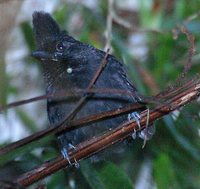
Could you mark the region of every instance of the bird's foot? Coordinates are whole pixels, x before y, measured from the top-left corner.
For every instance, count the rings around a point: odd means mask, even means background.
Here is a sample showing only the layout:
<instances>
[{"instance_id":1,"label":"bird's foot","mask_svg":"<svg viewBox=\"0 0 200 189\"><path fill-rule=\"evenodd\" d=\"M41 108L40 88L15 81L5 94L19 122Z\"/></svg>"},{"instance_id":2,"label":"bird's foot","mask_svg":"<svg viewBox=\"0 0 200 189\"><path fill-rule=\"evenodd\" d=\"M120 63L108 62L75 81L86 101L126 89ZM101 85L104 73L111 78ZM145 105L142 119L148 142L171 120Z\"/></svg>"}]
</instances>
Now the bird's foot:
<instances>
[{"instance_id":1,"label":"bird's foot","mask_svg":"<svg viewBox=\"0 0 200 189\"><path fill-rule=\"evenodd\" d=\"M80 165L77 161L78 160L74 159L74 164L77 169L81 166Z\"/></svg>"},{"instance_id":2,"label":"bird's foot","mask_svg":"<svg viewBox=\"0 0 200 189\"><path fill-rule=\"evenodd\" d=\"M76 150L76 148L73 144L69 143L68 145L69 149L73 149Z\"/></svg>"},{"instance_id":3,"label":"bird's foot","mask_svg":"<svg viewBox=\"0 0 200 189\"><path fill-rule=\"evenodd\" d=\"M141 125L140 127L140 120L141 118L138 112L133 112L129 114L128 115L128 119L129 121L133 119L135 120L140 130ZM135 139L137 138L137 132L134 127L134 132L132 134L132 138Z\"/></svg>"},{"instance_id":4,"label":"bird's foot","mask_svg":"<svg viewBox=\"0 0 200 189\"><path fill-rule=\"evenodd\" d=\"M73 164L71 163L67 148L65 147L64 146L61 150L61 152L63 156L63 158L67 160L70 166L71 165ZM75 151L76 148L73 144L69 143L68 145L68 149L74 149ZM75 167L77 162L75 159Z\"/></svg>"},{"instance_id":5,"label":"bird's foot","mask_svg":"<svg viewBox=\"0 0 200 189\"><path fill-rule=\"evenodd\" d=\"M61 151L63 158L67 160L69 164L69 165L73 165L72 164L69 157L67 149L64 147L61 149Z\"/></svg>"},{"instance_id":6,"label":"bird's foot","mask_svg":"<svg viewBox=\"0 0 200 189\"><path fill-rule=\"evenodd\" d=\"M143 129L139 131L136 131L134 128L134 132L132 134L132 138L135 139L138 137L144 140L143 148L145 146L146 142L146 141L151 139L155 132L155 127L152 123L150 126L148 122L147 121L146 127ZM141 127L140 124L140 120L141 118L139 113L137 112L133 112L129 114L128 115L128 120L134 119L136 122L140 130Z\"/></svg>"},{"instance_id":7,"label":"bird's foot","mask_svg":"<svg viewBox=\"0 0 200 189\"><path fill-rule=\"evenodd\" d=\"M152 123L151 125L147 125L144 129L138 132L138 137L140 137L142 139L146 140L150 140L154 134L155 132L155 127Z\"/></svg>"},{"instance_id":8,"label":"bird's foot","mask_svg":"<svg viewBox=\"0 0 200 189\"><path fill-rule=\"evenodd\" d=\"M128 119L129 121L133 119L135 120L140 130L141 127L140 124L140 120L141 118L139 113L137 112L133 112L128 114Z\"/></svg>"}]
</instances>

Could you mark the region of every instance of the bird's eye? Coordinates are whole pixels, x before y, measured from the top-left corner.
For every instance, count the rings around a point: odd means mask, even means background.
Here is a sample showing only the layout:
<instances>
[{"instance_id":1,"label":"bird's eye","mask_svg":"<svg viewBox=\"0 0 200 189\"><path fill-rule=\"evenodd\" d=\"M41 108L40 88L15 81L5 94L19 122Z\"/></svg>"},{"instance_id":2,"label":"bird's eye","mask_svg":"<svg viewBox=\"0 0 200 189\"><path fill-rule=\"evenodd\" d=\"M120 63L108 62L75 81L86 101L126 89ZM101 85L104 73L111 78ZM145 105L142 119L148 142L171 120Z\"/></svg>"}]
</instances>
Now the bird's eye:
<instances>
[{"instance_id":1,"label":"bird's eye","mask_svg":"<svg viewBox=\"0 0 200 189\"><path fill-rule=\"evenodd\" d=\"M64 46L62 42L58 42L56 46L56 50L60 52L64 50L65 47Z\"/></svg>"}]
</instances>

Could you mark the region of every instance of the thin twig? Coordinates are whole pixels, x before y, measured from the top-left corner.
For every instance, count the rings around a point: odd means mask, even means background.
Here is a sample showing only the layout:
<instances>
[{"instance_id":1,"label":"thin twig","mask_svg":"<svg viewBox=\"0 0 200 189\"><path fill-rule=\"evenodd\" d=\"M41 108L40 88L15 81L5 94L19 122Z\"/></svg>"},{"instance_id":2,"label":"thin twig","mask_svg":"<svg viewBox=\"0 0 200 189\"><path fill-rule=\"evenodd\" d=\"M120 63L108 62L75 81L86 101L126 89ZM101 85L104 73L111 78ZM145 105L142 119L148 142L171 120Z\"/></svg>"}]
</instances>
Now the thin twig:
<instances>
[{"instance_id":1,"label":"thin twig","mask_svg":"<svg viewBox=\"0 0 200 189\"><path fill-rule=\"evenodd\" d=\"M10 108L16 107L22 105L49 98L53 99L66 97L65 98L72 96L75 97L77 96L77 97L84 93L98 93L98 92L103 93L119 93L127 93L127 95L131 95L131 93L127 91L118 89L92 89L93 86L101 73L105 66L107 61L106 60L108 56L109 50L109 48L101 62L99 67L91 81L87 89L71 89L71 91L65 92L67 91L62 91L52 94L43 95L36 97L31 98L24 100L18 101L4 105L0 106L0 112L4 111ZM79 107L84 102L87 97L87 94L77 103L77 107L74 108L68 116L70 116L67 118L66 116L66 120L70 118L71 115L71 118L73 113L74 115L76 111Z\"/></svg>"},{"instance_id":2,"label":"thin twig","mask_svg":"<svg viewBox=\"0 0 200 189\"><path fill-rule=\"evenodd\" d=\"M176 94L181 92L183 90L188 87L191 87L191 85L195 85L195 83L196 85L195 80L200 77L199 76L197 73L197 75L187 82L178 87L174 88L170 87L167 87L167 89L161 92L154 97L159 99L161 99L159 98L165 99L169 98L170 100L171 96L176 95Z\"/></svg>"},{"instance_id":3,"label":"thin twig","mask_svg":"<svg viewBox=\"0 0 200 189\"><path fill-rule=\"evenodd\" d=\"M173 85L170 85L166 90L161 92L157 97L160 97L161 95L168 96L168 94L177 92L176 89L176 87L183 83L183 80L191 68L191 66L192 58L195 52L195 39L193 35L189 33L189 32L185 27L181 25L176 28L173 29L173 34L177 36L173 37L176 38L178 37L179 30L180 31L184 34L185 34L189 43L188 54L188 58L184 65L184 69L180 75L176 80ZM182 88L186 87L184 86L185 84L189 86L189 83L185 82L187 83L183 84ZM192 84L193 82L191 79L190 83ZM199 77L198 75L197 77Z\"/></svg>"},{"instance_id":4,"label":"thin twig","mask_svg":"<svg viewBox=\"0 0 200 189\"><path fill-rule=\"evenodd\" d=\"M54 127L50 127L46 129L35 133L29 136L0 148L0 156L8 153L34 141L38 140L45 136L52 134L58 134L63 132L67 132L82 126L85 124L86 124L98 121L104 119L108 119L112 117L122 115L122 114L131 112L143 107L143 105L135 103L128 105L125 107L112 110L91 115L78 119L69 121L66 125L63 121L63 123L59 123Z\"/></svg>"},{"instance_id":5,"label":"thin twig","mask_svg":"<svg viewBox=\"0 0 200 189\"><path fill-rule=\"evenodd\" d=\"M135 32L149 32L159 34L163 34L167 33L166 31L162 31L158 29L154 29L148 28L150 29L141 28L132 24L126 20L125 20L120 17L114 12L113 13L113 21L124 28L130 31Z\"/></svg>"},{"instance_id":6,"label":"thin twig","mask_svg":"<svg viewBox=\"0 0 200 189\"><path fill-rule=\"evenodd\" d=\"M23 105L31 103L38 101L48 99L46 98L50 98L53 100L64 100L70 97L81 97L83 94L88 93L92 93L99 94L97 93L104 94L119 94L123 95L132 96L132 94L130 91L126 90L119 89L105 88L82 89L76 88L77 89L72 89L69 91L65 91L65 90L57 92L52 94L42 95L31 98L26 99L13 102L10 103L2 106L0 106L0 112L4 111L8 109L17 107Z\"/></svg>"},{"instance_id":7,"label":"thin twig","mask_svg":"<svg viewBox=\"0 0 200 189\"><path fill-rule=\"evenodd\" d=\"M109 48L106 52L106 53L101 62L99 67L94 75L94 76L90 82L87 88L87 90L91 89L93 87L97 80L104 68L107 62L108 52L109 54ZM79 109L83 104L88 97L89 95L86 94L86 95L81 98L78 102L73 110L68 114L64 120L64 122L66 122L74 118L74 117L78 111Z\"/></svg>"},{"instance_id":8,"label":"thin twig","mask_svg":"<svg viewBox=\"0 0 200 189\"><path fill-rule=\"evenodd\" d=\"M114 1L112 0L108 0L108 10L107 21L105 34L106 38L106 41L105 50L107 49L111 49L111 53L112 51L111 47L112 35L112 30L113 14L114 11L113 10L113 5Z\"/></svg>"},{"instance_id":9,"label":"thin twig","mask_svg":"<svg viewBox=\"0 0 200 189\"><path fill-rule=\"evenodd\" d=\"M200 11L196 12L196 13L191 15L188 17L187 18L184 22L184 24L187 24L200 16Z\"/></svg>"},{"instance_id":10,"label":"thin twig","mask_svg":"<svg viewBox=\"0 0 200 189\"><path fill-rule=\"evenodd\" d=\"M184 79L185 77L191 68L192 63L190 62L192 62L192 58L196 50L195 49L195 39L193 35L189 33L189 32L186 28L185 26L181 25L182 26L178 26L178 29L184 34L185 34L189 43L188 54L188 58L184 65L184 69L180 76L177 79L175 83L175 85L182 81L183 77Z\"/></svg>"}]
</instances>

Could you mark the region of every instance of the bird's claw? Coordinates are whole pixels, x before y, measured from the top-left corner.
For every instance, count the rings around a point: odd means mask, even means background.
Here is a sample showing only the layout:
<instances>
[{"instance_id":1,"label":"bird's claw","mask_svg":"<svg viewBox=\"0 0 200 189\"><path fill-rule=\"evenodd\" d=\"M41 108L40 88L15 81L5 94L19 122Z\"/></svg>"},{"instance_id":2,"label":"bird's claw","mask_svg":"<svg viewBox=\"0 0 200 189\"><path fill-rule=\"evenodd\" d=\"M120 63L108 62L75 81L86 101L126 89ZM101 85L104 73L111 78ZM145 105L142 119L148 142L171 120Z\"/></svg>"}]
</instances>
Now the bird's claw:
<instances>
[{"instance_id":1,"label":"bird's claw","mask_svg":"<svg viewBox=\"0 0 200 189\"><path fill-rule=\"evenodd\" d=\"M134 119L136 122L140 130L141 127L140 124L140 120L141 118L139 113L137 112L133 112L129 114L128 115L128 120Z\"/></svg>"},{"instance_id":2,"label":"bird's claw","mask_svg":"<svg viewBox=\"0 0 200 189\"><path fill-rule=\"evenodd\" d=\"M71 163L67 148L65 147L63 147L61 151L62 154L64 159L66 159L68 161L69 165L72 165L72 163ZM73 144L69 143L68 146L69 149L73 149L76 150L76 148ZM77 168L76 164L78 164L76 160L75 161L75 165Z\"/></svg>"},{"instance_id":3,"label":"bird's claw","mask_svg":"<svg viewBox=\"0 0 200 189\"><path fill-rule=\"evenodd\" d=\"M77 169L81 166L80 165L77 161L78 160L74 159L74 164Z\"/></svg>"},{"instance_id":4,"label":"bird's claw","mask_svg":"<svg viewBox=\"0 0 200 189\"><path fill-rule=\"evenodd\" d=\"M76 150L76 148L73 144L69 143L69 145L68 143L69 149L72 149Z\"/></svg>"},{"instance_id":5,"label":"bird's claw","mask_svg":"<svg viewBox=\"0 0 200 189\"><path fill-rule=\"evenodd\" d=\"M132 134L132 138L135 139L138 137L144 140L143 148L145 146L146 142L146 141L151 139L155 132L155 126L153 125L149 125L149 120L147 119L148 120L146 124L146 127L144 129L140 130L141 128L140 124L140 120L141 118L139 113L137 112L133 112L129 114L128 115L128 120L134 119L136 122L138 126L139 130L140 131L136 131L134 128L134 132Z\"/></svg>"},{"instance_id":6,"label":"bird's claw","mask_svg":"<svg viewBox=\"0 0 200 189\"><path fill-rule=\"evenodd\" d=\"M133 135L131 135L134 140L137 138L137 133L134 127L134 132L131 134Z\"/></svg>"},{"instance_id":7,"label":"bird's claw","mask_svg":"<svg viewBox=\"0 0 200 189\"><path fill-rule=\"evenodd\" d=\"M66 159L68 161L69 165L73 165L72 164L69 157L67 149L64 147L63 147L61 151L62 154L64 159Z\"/></svg>"}]
</instances>

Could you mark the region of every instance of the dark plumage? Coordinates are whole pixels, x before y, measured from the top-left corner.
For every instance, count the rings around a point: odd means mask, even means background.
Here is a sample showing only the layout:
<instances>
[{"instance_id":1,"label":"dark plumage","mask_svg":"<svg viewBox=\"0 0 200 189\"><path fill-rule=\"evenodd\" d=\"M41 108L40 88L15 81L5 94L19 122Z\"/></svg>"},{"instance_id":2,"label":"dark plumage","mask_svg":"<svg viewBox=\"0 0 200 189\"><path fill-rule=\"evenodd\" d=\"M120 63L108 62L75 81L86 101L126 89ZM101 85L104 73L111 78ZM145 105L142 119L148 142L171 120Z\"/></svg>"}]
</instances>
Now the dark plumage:
<instances>
[{"instance_id":1,"label":"dark plumage","mask_svg":"<svg viewBox=\"0 0 200 189\"><path fill-rule=\"evenodd\" d=\"M47 94L65 90L68 91L73 88L77 88L86 89L105 55L105 52L97 49L92 46L76 40L70 36L65 31L61 31L58 25L48 13L40 12L34 12L33 17L33 23L36 42L37 47L37 51L33 53L33 56L41 60L43 68L44 76L46 83L46 92ZM124 65L117 60L114 56L109 55L107 59L108 63L99 77L95 85L95 88L110 88L127 90L131 92L132 96L104 94L95 94L89 98L88 98L75 117L78 118L92 114L122 107L129 103L138 102L140 101L135 87L132 85L127 77ZM67 153L64 149L68 149L70 144L74 145L99 134L111 128L115 128L121 123L127 121L127 115L117 117L91 124L93 127L84 127L59 136L58 139L61 145L62 152ZM75 106L79 99L74 97L59 101L48 99L47 106L48 115L50 123L52 126L63 120L66 116ZM138 114L134 111L132 115L139 122ZM150 132L154 131L153 127L149 127ZM153 135L149 133L147 139Z\"/></svg>"}]
</instances>

